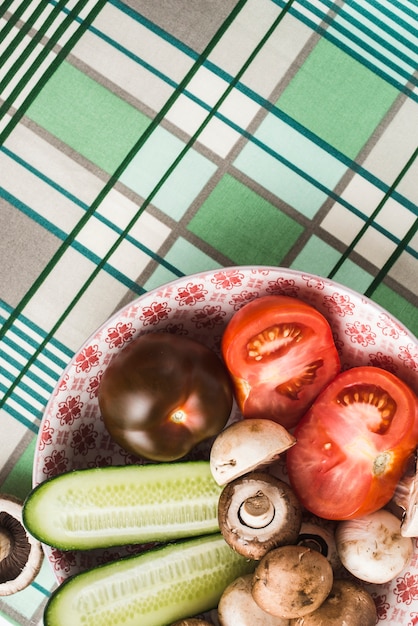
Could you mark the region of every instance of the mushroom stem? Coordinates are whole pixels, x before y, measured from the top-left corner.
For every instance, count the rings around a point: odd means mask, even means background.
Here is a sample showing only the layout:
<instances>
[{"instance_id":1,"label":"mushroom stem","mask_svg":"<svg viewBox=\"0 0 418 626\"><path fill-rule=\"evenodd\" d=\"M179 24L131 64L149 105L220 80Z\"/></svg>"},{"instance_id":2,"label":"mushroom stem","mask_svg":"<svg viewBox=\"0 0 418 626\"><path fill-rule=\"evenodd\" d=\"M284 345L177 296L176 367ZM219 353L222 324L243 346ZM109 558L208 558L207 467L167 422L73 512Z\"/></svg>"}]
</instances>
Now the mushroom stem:
<instances>
[{"instance_id":1,"label":"mushroom stem","mask_svg":"<svg viewBox=\"0 0 418 626\"><path fill-rule=\"evenodd\" d=\"M0 562L2 561L10 555L11 549L11 538L9 533L5 530L1 528L0 529Z\"/></svg>"},{"instance_id":2,"label":"mushroom stem","mask_svg":"<svg viewBox=\"0 0 418 626\"><path fill-rule=\"evenodd\" d=\"M243 524L251 528L263 528L270 524L274 518L275 510L273 503L267 495L260 490L255 495L248 498L241 504L239 515Z\"/></svg>"}]
</instances>

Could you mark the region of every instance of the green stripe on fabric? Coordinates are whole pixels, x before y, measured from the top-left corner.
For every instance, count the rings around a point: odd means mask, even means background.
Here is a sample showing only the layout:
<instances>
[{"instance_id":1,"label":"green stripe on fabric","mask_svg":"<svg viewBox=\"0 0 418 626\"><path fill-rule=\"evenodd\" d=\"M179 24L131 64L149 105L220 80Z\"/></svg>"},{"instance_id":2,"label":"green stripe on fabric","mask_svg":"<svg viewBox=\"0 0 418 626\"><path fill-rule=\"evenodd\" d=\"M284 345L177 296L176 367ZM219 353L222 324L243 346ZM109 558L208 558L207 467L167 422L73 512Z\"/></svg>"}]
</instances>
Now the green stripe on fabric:
<instances>
[{"instance_id":1,"label":"green stripe on fabric","mask_svg":"<svg viewBox=\"0 0 418 626\"><path fill-rule=\"evenodd\" d=\"M21 314L17 320L18 324L15 324L13 331L17 336L24 338L29 344L32 339L32 334L37 335L40 339L45 337L46 333L30 319ZM51 360L55 362L61 367L67 363L69 358L73 356L74 352L55 337L52 337L50 342ZM4 323L6 319L13 313L14 308L3 300L0 300L0 322ZM56 352L61 353L62 357L65 361L65 364L56 356ZM33 346L38 345L38 341L34 340Z\"/></svg>"},{"instance_id":2,"label":"green stripe on fabric","mask_svg":"<svg viewBox=\"0 0 418 626\"><path fill-rule=\"evenodd\" d=\"M38 214L33 209L5 191L0 186L0 197L4 198L7 202L26 215L34 221L42 226L52 234L65 243L67 237L66 233L54 224ZM142 295L144 291L136 282L130 279L124 274L109 264L105 264L103 268L105 272L112 276L122 284L137 294ZM76 241L72 241L71 246L83 256L96 265L100 263L101 258L84 245Z\"/></svg>"},{"instance_id":3,"label":"green stripe on fabric","mask_svg":"<svg viewBox=\"0 0 418 626\"><path fill-rule=\"evenodd\" d=\"M0 149L0 150L10 158L53 189L57 191L84 211L88 211L88 205L60 185L27 162L14 152L3 146ZM185 275L165 259L131 235L127 234L126 239L129 243L166 268L180 277ZM122 229L113 222L98 212L94 215L98 220L117 234L121 234ZM34 212L29 215L39 223L42 223L40 217ZM3 193L0 187L0 195Z\"/></svg>"},{"instance_id":4,"label":"green stripe on fabric","mask_svg":"<svg viewBox=\"0 0 418 626\"><path fill-rule=\"evenodd\" d=\"M295 7L290 11L291 15L310 28L323 38L338 46L341 50L366 67L389 84L396 88L399 92L404 94L413 100L418 102L418 93L407 84L394 79L392 76L366 59L360 54L342 42L339 38L328 31L328 29L323 27L316 22L309 18ZM281 6L280 0L270 0L279 6Z\"/></svg>"},{"instance_id":5,"label":"green stripe on fabric","mask_svg":"<svg viewBox=\"0 0 418 626\"><path fill-rule=\"evenodd\" d=\"M253 60L282 20L295 0L290 0L284 9L266 33L225 91L216 103L211 112L202 123L181 152L164 175L140 208L123 233L114 244L102 260L101 264L97 266L81 290L76 295L70 304L51 330L44 341L47 343L48 337L54 334L62 324L69 313L82 296L85 291L94 279L102 267L124 239L124 234L128 232L136 222L146 207L151 201L165 181L205 128L214 115L216 110L220 107ZM26 371L37 358L36 352L16 379L6 395L0 402L0 407L5 402L24 375ZM38 353L42 351L42 343L38 349Z\"/></svg>"},{"instance_id":6,"label":"green stripe on fabric","mask_svg":"<svg viewBox=\"0 0 418 626\"><path fill-rule=\"evenodd\" d=\"M67 2L67 0L60 0L56 7L54 7L45 20L38 29L36 33L26 45L20 55L11 66L3 78L0 82L0 92L3 91L10 81L14 79L18 71L36 48ZM0 66L12 53L29 31L44 9L49 3L46 1L37 8L18 32L11 43L0 56ZM0 120L2 110L4 106L10 107L15 97L17 97L25 85L27 78L37 70L44 59L39 62L40 54L38 58L32 65L30 69L24 75L10 96L0 108ZM45 50L50 51L45 45Z\"/></svg>"},{"instance_id":7,"label":"green stripe on fabric","mask_svg":"<svg viewBox=\"0 0 418 626\"><path fill-rule=\"evenodd\" d=\"M0 42L2 42L13 29L19 21L25 11L29 8L31 4L31 0L25 0L16 8L8 19L3 27L0 32ZM6 4L8 9L11 3L1 3ZM3 5L1 8L3 14ZM44 4L48 3L44 0Z\"/></svg>"},{"instance_id":8,"label":"green stripe on fabric","mask_svg":"<svg viewBox=\"0 0 418 626\"><path fill-rule=\"evenodd\" d=\"M416 220L403 239L389 258L382 267L365 292L365 295L370 297L376 290L377 288L382 282L390 270L399 258L406 248L408 243L409 243L418 231L418 220Z\"/></svg>"},{"instance_id":9,"label":"green stripe on fabric","mask_svg":"<svg viewBox=\"0 0 418 626\"><path fill-rule=\"evenodd\" d=\"M357 244L365 233L389 198L391 198L392 193L404 177L418 156L418 147L411 156L398 175L389 189L360 229L356 236L345 250L338 261L328 275L329 278L333 278L346 259L350 256ZM400 243L397 249L384 266L384 268L390 268L399 256L394 257L394 255L400 254L412 238L413 232L410 237L408 234ZM382 281L385 275L382 268L372 285L369 289L375 290L377 285ZM409 232L413 230L413 226Z\"/></svg>"},{"instance_id":10,"label":"green stripe on fabric","mask_svg":"<svg viewBox=\"0 0 418 626\"><path fill-rule=\"evenodd\" d=\"M7 12L14 0L3 0L3 1L0 5L0 17L4 17L2 16ZM3 40L1 39L0 39L1 42Z\"/></svg>"},{"instance_id":11,"label":"green stripe on fabric","mask_svg":"<svg viewBox=\"0 0 418 626\"><path fill-rule=\"evenodd\" d=\"M5 337L3 341L5 345L12 349L13 353L22 357L26 360L31 357L31 352L15 341L7 337ZM49 378L55 380L58 372L44 362L48 359L46 349L42 354L43 360L40 360L37 364L37 368ZM28 377L32 378L33 382L42 387L43 384L47 384L44 377L43 379L32 371L28 373ZM10 366L19 369L20 363L12 356L8 355L7 361ZM35 348L38 345L33 341L32 344L27 343ZM61 365L65 366L65 362Z\"/></svg>"},{"instance_id":12,"label":"green stripe on fabric","mask_svg":"<svg viewBox=\"0 0 418 626\"><path fill-rule=\"evenodd\" d=\"M184 87L189 83L210 53L245 5L248 0L240 0L237 4L206 47L193 67L189 70L177 89L169 98L156 117L139 139L109 180L83 217L74 228L46 266L41 274L14 309L12 313L0 331L0 339L5 335L23 309L33 296L48 274L53 269L82 228L113 187L113 185L151 133L159 124L171 107L180 96ZM81 290L54 326L46 336L13 383L0 401L0 407L5 405L8 399L27 371L35 361L38 355L48 343L50 339L63 322L66 316L83 294L85 290ZM102 266L101 264L91 278L92 281ZM123 235L120 236L118 242L123 241ZM108 259L103 259L104 263Z\"/></svg>"},{"instance_id":13,"label":"green stripe on fabric","mask_svg":"<svg viewBox=\"0 0 418 626\"><path fill-rule=\"evenodd\" d=\"M281 119L328 152L337 159L361 175L380 189L386 191L388 186L382 181L340 152L335 147L328 143L292 118L279 110L264 98L241 83L237 83L236 88L275 116ZM112 0L111 4L137 21L154 31L163 39L180 49L192 58L196 58L196 53L183 45L177 39L117 0ZM93 25L88 29L104 41L132 60L137 63L174 88L178 86L176 82L106 35ZM235 130L250 141L254 142L253 136L220 113L216 111L216 117ZM216 75L229 83L232 79L231 75L209 61L205 61L203 65ZM190 92L184 90L182 94L206 110L210 111L210 106ZM400 194L396 194L396 200L411 211L416 212L418 208ZM284 6L283 2L274 2L278 5ZM292 168L292 164L287 165Z\"/></svg>"},{"instance_id":14,"label":"green stripe on fabric","mask_svg":"<svg viewBox=\"0 0 418 626\"><path fill-rule=\"evenodd\" d=\"M78 41L101 10L106 3L106 0L99 0L94 7L86 17L82 24L63 46L49 66L38 81L35 86L15 113L5 128L0 134L0 145L4 142L23 117L27 110L49 79ZM43 57L46 57L51 46L52 37L44 49L41 53ZM60 29L59 35L55 34L57 40L53 45L57 43L62 35L62 30ZM77 6L84 6L88 0L80 0ZM71 19L65 18L67 25L71 25ZM16 88L24 88L19 83ZM74 8L71 14L77 10Z\"/></svg>"},{"instance_id":15,"label":"green stripe on fabric","mask_svg":"<svg viewBox=\"0 0 418 626\"><path fill-rule=\"evenodd\" d=\"M86 213L67 236L64 242L50 260L41 274L14 309L6 323L0 330L0 340L13 324L15 318L20 314L48 275L56 265L87 222L113 187L120 176L132 159L180 96L186 85L190 82L214 47L222 37L224 33L245 5L248 0L239 0L233 10L204 50L195 64L187 73L176 89L138 140L95 199Z\"/></svg>"}]
</instances>

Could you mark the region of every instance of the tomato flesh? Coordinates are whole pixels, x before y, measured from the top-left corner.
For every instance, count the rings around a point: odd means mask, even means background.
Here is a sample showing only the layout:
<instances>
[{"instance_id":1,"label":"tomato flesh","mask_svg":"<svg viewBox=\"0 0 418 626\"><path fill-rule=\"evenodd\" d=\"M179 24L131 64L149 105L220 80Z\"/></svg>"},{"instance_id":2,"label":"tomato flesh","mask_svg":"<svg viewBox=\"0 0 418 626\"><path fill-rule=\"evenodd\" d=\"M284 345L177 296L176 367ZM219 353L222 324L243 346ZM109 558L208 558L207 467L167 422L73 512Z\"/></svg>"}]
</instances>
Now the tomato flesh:
<instances>
[{"instance_id":1,"label":"tomato flesh","mask_svg":"<svg viewBox=\"0 0 418 626\"><path fill-rule=\"evenodd\" d=\"M340 362L329 323L322 314L309 304L290 296L265 296L256 299L242 307L231 319L222 337L222 354L233 380L237 403L244 417L264 417L275 420L287 428L293 428L317 395L340 371Z\"/></svg>"},{"instance_id":2,"label":"tomato flesh","mask_svg":"<svg viewBox=\"0 0 418 626\"><path fill-rule=\"evenodd\" d=\"M393 374L376 367L362 366L341 372L318 397L310 409L300 421L294 432L297 442L287 453L287 467L291 484L302 504L311 512L326 519L338 520L355 518L372 512L384 506L390 500L406 466L407 461L418 445L418 404L416 395L409 387Z\"/></svg>"}]
</instances>

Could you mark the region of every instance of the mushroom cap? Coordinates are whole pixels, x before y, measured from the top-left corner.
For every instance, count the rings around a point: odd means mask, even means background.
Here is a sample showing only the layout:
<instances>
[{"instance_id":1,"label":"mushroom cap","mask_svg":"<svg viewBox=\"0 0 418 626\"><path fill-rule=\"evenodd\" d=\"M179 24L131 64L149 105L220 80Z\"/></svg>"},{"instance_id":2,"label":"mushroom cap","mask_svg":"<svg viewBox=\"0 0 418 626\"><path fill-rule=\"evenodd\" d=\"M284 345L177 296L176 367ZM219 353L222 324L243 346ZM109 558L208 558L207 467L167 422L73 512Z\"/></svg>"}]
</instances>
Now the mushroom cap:
<instances>
[{"instance_id":1,"label":"mushroom cap","mask_svg":"<svg viewBox=\"0 0 418 626\"><path fill-rule=\"evenodd\" d=\"M402 536L400 528L401 522L394 514L387 510L381 509L368 515L356 519L340 521L336 530L336 545L342 563L347 570L357 578L366 582L377 584L383 584L392 580L406 567L412 557L414 544L412 538Z\"/></svg>"},{"instance_id":2,"label":"mushroom cap","mask_svg":"<svg viewBox=\"0 0 418 626\"><path fill-rule=\"evenodd\" d=\"M261 469L277 460L282 453L296 443L296 439L281 425L267 418L245 418L230 425L218 434L213 443L210 454L210 468L215 481L222 486L238 477L257 469Z\"/></svg>"},{"instance_id":3,"label":"mushroom cap","mask_svg":"<svg viewBox=\"0 0 418 626\"><path fill-rule=\"evenodd\" d=\"M375 626L377 619L377 612L375 603L371 595L357 583L353 581L344 579L335 579L330 593L321 606L311 613L300 618L294 619L289 623L293 626L322 626L325 624L328 626L359 626Z\"/></svg>"},{"instance_id":4,"label":"mushroom cap","mask_svg":"<svg viewBox=\"0 0 418 626\"><path fill-rule=\"evenodd\" d=\"M255 601L262 609L268 613L282 617L292 619L304 616L318 608L324 601L331 591L333 580L332 568L328 560L318 552L302 546L287 545L269 551L260 561L253 574L252 589L252 594Z\"/></svg>"},{"instance_id":5,"label":"mushroom cap","mask_svg":"<svg viewBox=\"0 0 418 626\"><path fill-rule=\"evenodd\" d=\"M187 617L184 619L182 619L177 622L173 622L175 623L170 625L172 626L212 626L212 624L204 619L200 619L199 617Z\"/></svg>"},{"instance_id":6,"label":"mushroom cap","mask_svg":"<svg viewBox=\"0 0 418 626\"><path fill-rule=\"evenodd\" d=\"M302 520L302 513L301 506L292 489L288 484L265 472L252 472L236 479L225 486L220 496L218 506L218 520L220 530L226 542L238 553L250 559L258 560L270 550L278 546L296 543Z\"/></svg>"},{"instance_id":7,"label":"mushroom cap","mask_svg":"<svg viewBox=\"0 0 418 626\"><path fill-rule=\"evenodd\" d=\"M35 579L40 569L43 559L42 545L26 531L22 521L22 502L13 496L0 493L0 596L8 596L24 589Z\"/></svg>"},{"instance_id":8,"label":"mushroom cap","mask_svg":"<svg viewBox=\"0 0 418 626\"><path fill-rule=\"evenodd\" d=\"M253 574L248 574L239 577L226 588L221 597L218 606L218 617L221 626L289 626L289 620L268 614L259 607L254 600L251 593L252 582Z\"/></svg>"}]
</instances>

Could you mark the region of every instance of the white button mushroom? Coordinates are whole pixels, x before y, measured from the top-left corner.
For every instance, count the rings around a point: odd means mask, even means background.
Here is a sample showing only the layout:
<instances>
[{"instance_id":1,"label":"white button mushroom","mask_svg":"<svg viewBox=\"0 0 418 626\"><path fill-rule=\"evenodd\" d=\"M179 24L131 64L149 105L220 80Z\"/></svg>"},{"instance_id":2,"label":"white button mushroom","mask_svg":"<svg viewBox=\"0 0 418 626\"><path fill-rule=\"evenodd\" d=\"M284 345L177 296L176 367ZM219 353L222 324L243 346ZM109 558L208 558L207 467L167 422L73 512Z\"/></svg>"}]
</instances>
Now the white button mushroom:
<instances>
[{"instance_id":1,"label":"white button mushroom","mask_svg":"<svg viewBox=\"0 0 418 626\"><path fill-rule=\"evenodd\" d=\"M250 559L258 560L269 550L277 546L295 543L299 533L302 519L302 513L300 504L292 490L288 484L265 472L251 472L227 484L220 496L218 507L218 520L220 530L226 542L238 553Z\"/></svg>"},{"instance_id":2,"label":"white button mushroom","mask_svg":"<svg viewBox=\"0 0 418 626\"><path fill-rule=\"evenodd\" d=\"M210 454L210 466L213 477L220 486L256 469L261 469L272 463L286 450L296 443L296 439L281 425L269 419L253 418L235 422L219 433L213 443Z\"/></svg>"},{"instance_id":3,"label":"white button mushroom","mask_svg":"<svg viewBox=\"0 0 418 626\"><path fill-rule=\"evenodd\" d=\"M0 494L0 596L8 596L24 589L34 580L40 569L43 559L43 553L40 542L34 539L25 529L22 520L22 502L11 495Z\"/></svg>"},{"instance_id":4,"label":"white button mushroom","mask_svg":"<svg viewBox=\"0 0 418 626\"><path fill-rule=\"evenodd\" d=\"M382 584L390 581L402 571L410 561L413 551L413 545L412 538L401 536L400 520L388 510L382 509L357 519L346 520L339 523L336 530L336 545L341 560L345 568L359 579L369 583Z\"/></svg>"}]
</instances>

